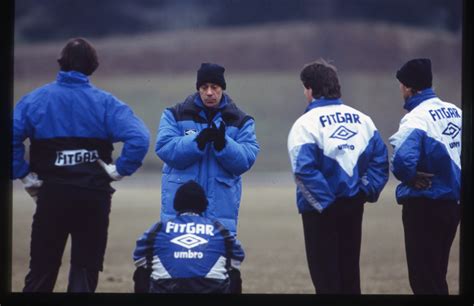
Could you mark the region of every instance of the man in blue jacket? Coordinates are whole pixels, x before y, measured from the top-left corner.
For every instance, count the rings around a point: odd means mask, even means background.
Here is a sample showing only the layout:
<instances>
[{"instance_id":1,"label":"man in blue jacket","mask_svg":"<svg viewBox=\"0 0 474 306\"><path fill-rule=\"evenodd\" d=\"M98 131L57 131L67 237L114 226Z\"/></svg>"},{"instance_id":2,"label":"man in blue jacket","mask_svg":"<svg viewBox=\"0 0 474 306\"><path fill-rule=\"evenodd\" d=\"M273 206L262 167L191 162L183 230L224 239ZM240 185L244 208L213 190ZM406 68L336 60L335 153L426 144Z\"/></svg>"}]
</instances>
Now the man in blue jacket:
<instances>
[{"instance_id":1,"label":"man in blue jacket","mask_svg":"<svg viewBox=\"0 0 474 306\"><path fill-rule=\"evenodd\" d=\"M400 83L400 89L405 102L404 107L408 112L402 119L398 130L389 140L394 149L391 169L396 178L401 181L396 190L397 202L403 205L402 214L410 286L415 294L449 294L446 279L450 249L455 236L460 216L461 156L461 139L462 111L453 104L441 101L432 89L432 81L431 60L424 58L418 58L409 61L397 71L396 76Z\"/></svg>"},{"instance_id":2,"label":"man in blue jacket","mask_svg":"<svg viewBox=\"0 0 474 306\"><path fill-rule=\"evenodd\" d=\"M33 217L31 240L30 269L25 279L24 292L51 292L54 287L61 263L62 256L68 236L71 235L71 267L69 275L68 292L95 292L99 273L102 269L106 245L112 194L114 190L109 183L133 174L140 166L149 146L149 132L143 123L128 106L110 94L93 86L88 78L99 65L95 48L82 37L70 40L62 50L58 61L60 68L56 81L41 87L23 97L14 108L13 133L13 179L22 179L26 190L36 202L36 211ZM124 146L118 159L112 164L113 143L123 142ZM28 137L30 141L29 163L24 159L25 151L24 142Z\"/></svg>"},{"instance_id":3,"label":"man in blue jacket","mask_svg":"<svg viewBox=\"0 0 474 306\"><path fill-rule=\"evenodd\" d=\"M162 200L161 217L162 221L166 221L175 216L176 212L173 208L173 201L177 188L189 180L194 180L202 186L206 193L209 200L208 209L204 212L204 216L214 219L218 219L232 234L236 234L241 195L241 175L252 167L259 151L259 146L256 139L254 119L240 110L228 95L224 93L226 86L224 75L224 68L216 64L208 63L203 63L197 73L197 80L196 84L197 92L187 97L185 101L165 110L162 115L159 127L155 150L158 156L164 161L162 181ZM240 272L237 270L231 273L233 293L241 291Z\"/></svg>"},{"instance_id":4,"label":"man in blue jacket","mask_svg":"<svg viewBox=\"0 0 474 306\"><path fill-rule=\"evenodd\" d=\"M193 181L189 181L179 187L174 199L174 208L178 215L165 222L157 222L139 238L133 256L134 261L137 268L134 274L135 292L166 293L231 293L230 289L229 270L238 269L245 256L241 245L229 231L218 221L207 218L203 216L209 202L201 186Z\"/></svg>"},{"instance_id":5,"label":"man in blue jacket","mask_svg":"<svg viewBox=\"0 0 474 306\"><path fill-rule=\"evenodd\" d=\"M308 105L304 113L294 124L288 136L288 147L292 169L297 187L297 207L302 217L307 259L313 284L318 294L361 294L359 265L362 219L365 202L376 202L388 179L388 153L379 133L371 119L366 115L343 103L336 68L321 59L305 65L300 75Z\"/></svg>"}]
</instances>

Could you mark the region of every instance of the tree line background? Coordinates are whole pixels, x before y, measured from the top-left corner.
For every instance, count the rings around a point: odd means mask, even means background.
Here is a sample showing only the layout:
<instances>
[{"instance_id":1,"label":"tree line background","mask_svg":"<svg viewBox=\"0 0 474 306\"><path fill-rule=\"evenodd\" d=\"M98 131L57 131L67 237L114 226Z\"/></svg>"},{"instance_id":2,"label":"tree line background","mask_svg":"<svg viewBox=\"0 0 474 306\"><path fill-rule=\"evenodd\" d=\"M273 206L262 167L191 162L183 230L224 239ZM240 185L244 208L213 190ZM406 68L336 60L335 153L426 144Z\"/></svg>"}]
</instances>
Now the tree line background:
<instances>
[{"instance_id":1,"label":"tree line background","mask_svg":"<svg viewBox=\"0 0 474 306\"><path fill-rule=\"evenodd\" d=\"M15 32L17 41L39 41L64 39L79 34L89 37L98 37L193 28L242 26L276 22L307 21L317 22L328 21L350 21L387 22L434 29L441 29L455 32L460 30L462 14L462 0L436 0L358 0L354 1L340 0L188 0L117 0L41 0L16 0L15 5Z\"/></svg>"}]
</instances>

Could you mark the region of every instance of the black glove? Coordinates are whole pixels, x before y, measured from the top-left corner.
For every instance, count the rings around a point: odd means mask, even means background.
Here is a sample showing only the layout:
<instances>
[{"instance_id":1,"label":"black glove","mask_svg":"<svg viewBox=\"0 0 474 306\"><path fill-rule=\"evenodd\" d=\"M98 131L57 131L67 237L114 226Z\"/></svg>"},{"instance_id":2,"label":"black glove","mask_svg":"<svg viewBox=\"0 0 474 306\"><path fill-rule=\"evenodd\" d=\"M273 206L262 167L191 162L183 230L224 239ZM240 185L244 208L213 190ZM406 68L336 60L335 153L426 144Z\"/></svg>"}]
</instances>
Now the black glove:
<instances>
[{"instance_id":1,"label":"black glove","mask_svg":"<svg viewBox=\"0 0 474 306\"><path fill-rule=\"evenodd\" d=\"M240 270L236 269L231 267L228 273L230 281L230 293L237 294L241 294L242 292L242 282Z\"/></svg>"},{"instance_id":2,"label":"black glove","mask_svg":"<svg viewBox=\"0 0 474 306\"><path fill-rule=\"evenodd\" d=\"M152 268L138 267L137 268L134 273L133 277L134 285L134 292L137 293L147 293L149 292L150 284L150 276L152 272Z\"/></svg>"},{"instance_id":3,"label":"black glove","mask_svg":"<svg viewBox=\"0 0 474 306\"><path fill-rule=\"evenodd\" d=\"M209 127L202 130L195 139L198 145L198 148L202 151L203 151L207 143L212 141L216 138L217 130L215 127Z\"/></svg>"},{"instance_id":4,"label":"black glove","mask_svg":"<svg viewBox=\"0 0 474 306\"><path fill-rule=\"evenodd\" d=\"M217 130L216 136L214 140L214 146L215 150L219 152L224 148L226 144L225 133L225 123L222 121L219 127L219 129L216 128L216 132Z\"/></svg>"}]
</instances>

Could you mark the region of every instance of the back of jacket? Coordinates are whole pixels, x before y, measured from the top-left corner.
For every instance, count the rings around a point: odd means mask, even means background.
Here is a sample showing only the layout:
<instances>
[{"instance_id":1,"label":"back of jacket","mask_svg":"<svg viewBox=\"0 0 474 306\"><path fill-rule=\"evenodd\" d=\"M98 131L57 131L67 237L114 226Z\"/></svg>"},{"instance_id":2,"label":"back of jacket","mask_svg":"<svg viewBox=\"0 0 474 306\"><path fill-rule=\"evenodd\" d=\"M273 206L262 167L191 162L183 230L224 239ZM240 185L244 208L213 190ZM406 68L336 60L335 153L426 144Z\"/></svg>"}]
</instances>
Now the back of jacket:
<instances>
[{"instance_id":1,"label":"back of jacket","mask_svg":"<svg viewBox=\"0 0 474 306\"><path fill-rule=\"evenodd\" d=\"M39 88L22 98L16 106L14 112L13 145L13 178L21 178L31 171L36 172L41 180L47 182L72 185L95 189L112 191L109 177L96 161L100 158L107 163L112 163L113 143L121 141L125 146L116 162L117 170L121 175L130 175L140 167L149 145L149 132L141 120L135 116L130 108L110 94L95 87L90 83L86 75L75 71L65 72L59 71L57 81ZM25 151L23 142L27 137L30 141L30 164L24 159Z\"/></svg>"},{"instance_id":2,"label":"back of jacket","mask_svg":"<svg viewBox=\"0 0 474 306\"><path fill-rule=\"evenodd\" d=\"M359 194L366 201L375 202L386 183L388 179L388 154L385 146L373 122L368 116L353 108L343 104L341 99L319 99L310 103L305 113L294 124L289 134L288 141L288 147L292 168L297 186L297 205L300 213L315 210L321 212L337 199L353 197Z\"/></svg>"},{"instance_id":3,"label":"back of jacket","mask_svg":"<svg viewBox=\"0 0 474 306\"><path fill-rule=\"evenodd\" d=\"M402 203L405 198L421 197L430 199L451 200L458 201L460 197L461 173L461 139L462 111L453 104L441 101L431 90L427 90L415 98L419 100L401 120L399 130L390 138L390 142L394 149L392 160L392 171L401 184L397 186L396 195L398 203ZM411 183L415 176L417 171L433 174L431 189L415 189ZM423 100L423 95L429 98Z\"/></svg>"},{"instance_id":4,"label":"back of jacket","mask_svg":"<svg viewBox=\"0 0 474 306\"><path fill-rule=\"evenodd\" d=\"M213 221L209 219L193 213L184 213L164 223L158 223L154 225L139 238L133 257L136 267L152 268L151 277L153 291L170 293L175 292L200 292L200 290L217 291L228 285L228 271L231 267L238 268L244 257L244 252L239 243L232 234L217 221Z\"/></svg>"}]
</instances>

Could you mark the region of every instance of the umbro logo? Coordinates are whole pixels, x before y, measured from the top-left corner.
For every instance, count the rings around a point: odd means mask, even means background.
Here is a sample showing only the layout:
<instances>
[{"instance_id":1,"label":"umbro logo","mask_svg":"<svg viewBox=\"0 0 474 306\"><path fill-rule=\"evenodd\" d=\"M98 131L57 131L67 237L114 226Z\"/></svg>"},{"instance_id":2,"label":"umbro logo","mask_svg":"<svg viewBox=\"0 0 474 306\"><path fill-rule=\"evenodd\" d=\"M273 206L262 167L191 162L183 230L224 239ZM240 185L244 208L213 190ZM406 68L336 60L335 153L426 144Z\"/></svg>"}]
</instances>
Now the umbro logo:
<instances>
[{"instance_id":1,"label":"umbro logo","mask_svg":"<svg viewBox=\"0 0 474 306\"><path fill-rule=\"evenodd\" d=\"M188 249L191 249L199 245L203 244L208 243L208 240L202 238L196 235L192 234L186 234L177 237L169 241L175 244L179 245Z\"/></svg>"},{"instance_id":2,"label":"umbro logo","mask_svg":"<svg viewBox=\"0 0 474 306\"><path fill-rule=\"evenodd\" d=\"M357 133L352 131L344 126L339 126L336 130L330 137L331 138L339 139L343 140L347 140L351 138L357 134Z\"/></svg>"},{"instance_id":3,"label":"umbro logo","mask_svg":"<svg viewBox=\"0 0 474 306\"><path fill-rule=\"evenodd\" d=\"M184 132L185 137L187 135L193 135L197 133L197 130L195 129L186 129Z\"/></svg>"},{"instance_id":4,"label":"umbro logo","mask_svg":"<svg viewBox=\"0 0 474 306\"><path fill-rule=\"evenodd\" d=\"M456 125L451 122L450 121L448 125L441 134L452 137L453 139L458 135L461 130L461 128L460 128Z\"/></svg>"}]
</instances>

